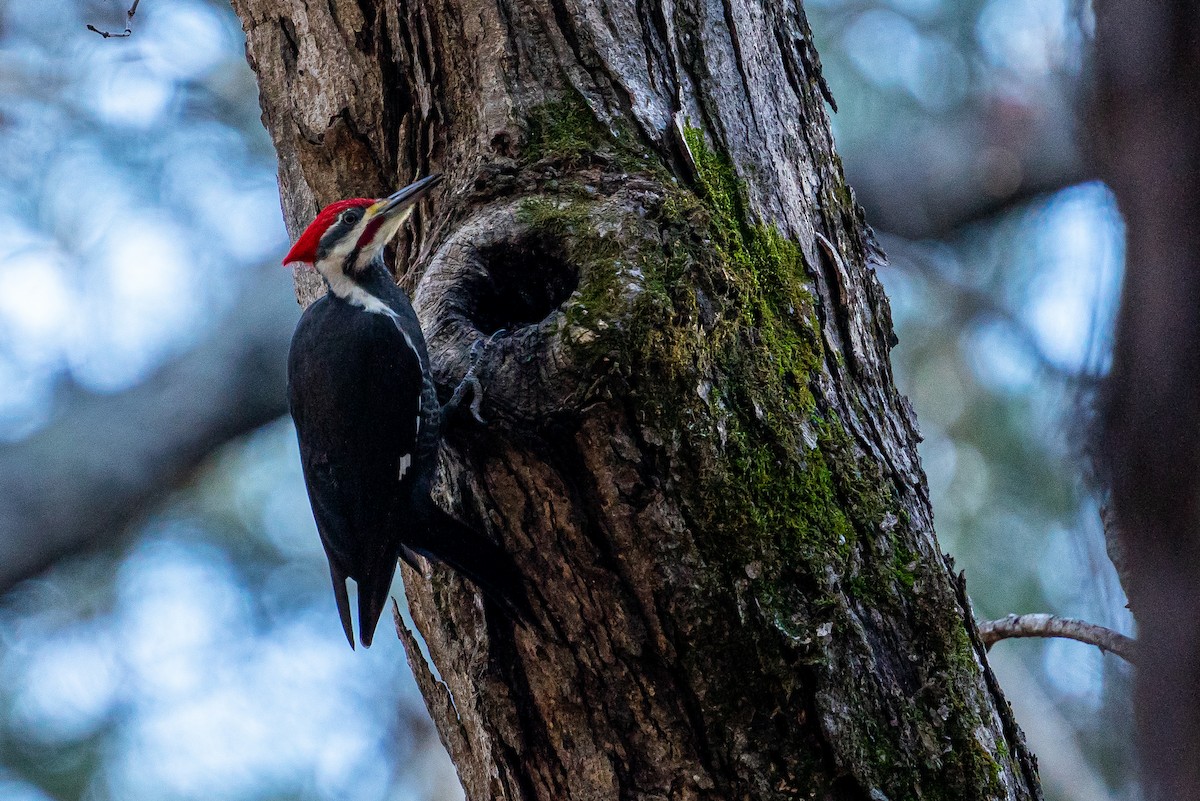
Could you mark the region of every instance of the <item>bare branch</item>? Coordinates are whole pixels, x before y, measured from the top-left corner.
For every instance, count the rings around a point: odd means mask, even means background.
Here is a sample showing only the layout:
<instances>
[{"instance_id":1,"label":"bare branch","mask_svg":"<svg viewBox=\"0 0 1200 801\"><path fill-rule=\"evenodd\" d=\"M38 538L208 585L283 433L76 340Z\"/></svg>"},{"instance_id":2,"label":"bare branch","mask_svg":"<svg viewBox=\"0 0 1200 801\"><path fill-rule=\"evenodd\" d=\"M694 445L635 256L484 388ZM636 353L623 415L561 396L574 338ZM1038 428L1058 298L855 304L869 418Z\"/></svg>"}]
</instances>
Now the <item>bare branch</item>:
<instances>
[{"instance_id":1,"label":"bare branch","mask_svg":"<svg viewBox=\"0 0 1200 801\"><path fill-rule=\"evenodd\" d=\"M125 29L123 33L116 33L101 30L90 24L86 26L88 30L96 33L105 39L110 38L126 38L132 35L132 22L137 10L140 0L134 0L131 6L126 13L127 20Z\"/></svg>"},{"instance_id":2,"label":"bare branch","mask_svg":"<svg viewBox=\"0 0 1200 801\"><path fill-rule=\"evenodd\" d=\"M981 638L988 649L998 641L1011 638L1047 638L1056 637L1070 639L1096 646L1103 650L1114 654L1131 663L1135 662L1135 640L1108 628L1076 619L1066 618L1048 614L1040 613L1021 615L1011 614L1004 618L978 624Z\"/></svg>"},{"instance_id":3,"label":"bare branch","mask_svg":"<svg viewBox=\"0 0 1200 801\"><path fill-rule=\"evenodd\" d=\"M1095 179L1095 171L1082 159L1075 141L1077 121L1073 98L1066 89L1043 96L1039 105L1015 107L1010 103L982 102L921 129L917 135L881 137L869 147L846 155L847 176L874 229L909 239L948 239L973 224L990 219L1066 188Z\"/></svg>"}]
</instances>

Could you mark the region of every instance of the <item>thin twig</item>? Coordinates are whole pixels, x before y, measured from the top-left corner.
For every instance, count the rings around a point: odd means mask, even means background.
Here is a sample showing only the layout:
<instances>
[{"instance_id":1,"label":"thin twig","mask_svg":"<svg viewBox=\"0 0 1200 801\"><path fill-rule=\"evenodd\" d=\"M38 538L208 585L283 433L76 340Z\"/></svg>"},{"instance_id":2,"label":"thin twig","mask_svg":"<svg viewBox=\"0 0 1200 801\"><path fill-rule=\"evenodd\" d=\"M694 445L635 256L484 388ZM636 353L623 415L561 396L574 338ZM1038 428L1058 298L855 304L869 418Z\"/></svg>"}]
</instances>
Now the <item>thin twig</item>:
<instances>
[{"instance_id":1,"label":"thin twig","mask_svg":"<svg viewBox=\"0 0 1200 801\"><path fill-rule=\"evenodd\" d=\"M1108 628L1083 621L1046 614L1027 614L1023 615L1009 615L1003 619L979 623L979 632L984 645L989 649L998 641L1009 638L1058 637L1070 639L1092 645L1121 657L1132 664L1135 660L1135 640Z\"/></svg>"},{"instance_id":2,"label":"thin twig","mask_svg":"<svg viewBox=\"0 0 1200 801\"><path fill-rule=\"evenodd\" d=\"M139 4L141 0L134 0L131 6L126 13L127 20L125 29L123 33L115 33L108 31L103 31L90 24L86 26L88 30L96 33L104 38L126 38L132 35L132 22L137 10Z\"/></svg>"}]
</instances>

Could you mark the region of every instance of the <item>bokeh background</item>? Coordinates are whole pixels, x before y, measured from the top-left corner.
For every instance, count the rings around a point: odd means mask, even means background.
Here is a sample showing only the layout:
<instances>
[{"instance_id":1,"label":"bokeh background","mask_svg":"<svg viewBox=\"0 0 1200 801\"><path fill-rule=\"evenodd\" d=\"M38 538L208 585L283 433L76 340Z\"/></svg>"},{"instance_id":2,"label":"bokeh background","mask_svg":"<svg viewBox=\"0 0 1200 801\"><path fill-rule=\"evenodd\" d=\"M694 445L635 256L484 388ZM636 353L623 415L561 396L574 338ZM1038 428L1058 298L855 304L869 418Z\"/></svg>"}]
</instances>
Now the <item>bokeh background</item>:
<instances>
[{"instance_id":1,"label":"bokeh background","mask_svg":"<svg viewBox=\"0 0 1200 801\"><path fill-rule=\"evenodd\" d=\"M383 629L371 651L348 650L333 607L326 568L305 498L290 421L267 402L253 431L233 438L194 468L168 460L131 466L135 454L105 452L80 431L129 427L144 439L174 442L193 428L216 437L193 420L220 382L199 381L172 396L169 382L223 368L233 344L255 336L281 355L298 312L279 258L286 248L270 141L260 124L254 79L244 61L241 28L227 3L211 0L143 0L128 39L102 39L84 27L124 28L123 0L0 1L0 479L51 506L103 488L106 471L148 470L136 517L111 516L123 532L101 551L70 557L0 596L0 797L8 801L113 800L457 799L462 793L424 711L398 642ZM1078 147L1091 27L1088 5L1070 0L807 0L806 6L838 110L833 125L846 168L891 263L879 273L890 295L900 344L893 353L898 381L917 407L940 541L965 572L980 617L1039 611L1078 616L1130 633L1131 621L1104 549L1096 499L1085 490L1082 450L1090 390L1106 363L1121 266L1122 227L1109 192L1090 178ZM993 664L1040 761L1049 800L1134 799L1128 667L1091 647L1057 640L1004 642L993 649ZM138 416L150 400L169 405L140 430Z\"/></svg>"}]
</instances>

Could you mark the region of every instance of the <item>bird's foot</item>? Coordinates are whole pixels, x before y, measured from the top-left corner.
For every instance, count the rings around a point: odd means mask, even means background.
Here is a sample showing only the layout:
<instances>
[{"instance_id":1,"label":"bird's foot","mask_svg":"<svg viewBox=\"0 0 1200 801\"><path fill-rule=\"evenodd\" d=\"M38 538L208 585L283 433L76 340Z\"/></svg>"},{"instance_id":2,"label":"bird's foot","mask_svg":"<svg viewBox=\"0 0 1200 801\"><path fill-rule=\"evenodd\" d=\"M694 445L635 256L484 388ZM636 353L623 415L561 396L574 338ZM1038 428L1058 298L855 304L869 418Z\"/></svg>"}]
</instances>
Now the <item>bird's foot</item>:
<instances>
[{"instance_id":1,"label":"bird's foot","mask_svg":"<svg viewBox=\"0 0 1200 801\"><path fill-rule=\"evenodd\" d=\"M469 367L461 382L455 388L450 399L442 408L442 418L446 420L459 411L469 388L471 397L468 408L472 417L481 424L486 424L486 420L481 415L480 411L483 398L482 386L476 374L477 368L484 352L496 339L507 334L506 330L502 329L497 331L485 340L481 339L475 341L471 347Z\"/></svg>"}]
</instances>

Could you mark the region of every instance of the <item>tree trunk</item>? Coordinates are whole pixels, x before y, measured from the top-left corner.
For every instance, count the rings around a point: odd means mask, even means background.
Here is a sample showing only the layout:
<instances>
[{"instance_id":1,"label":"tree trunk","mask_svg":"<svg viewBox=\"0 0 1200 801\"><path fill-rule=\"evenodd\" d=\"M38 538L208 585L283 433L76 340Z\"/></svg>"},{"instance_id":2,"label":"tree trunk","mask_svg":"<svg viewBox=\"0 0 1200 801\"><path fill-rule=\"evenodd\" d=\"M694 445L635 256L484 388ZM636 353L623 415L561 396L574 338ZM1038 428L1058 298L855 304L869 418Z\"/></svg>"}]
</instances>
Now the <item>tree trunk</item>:
<instances>
[{"instance_id":1,"label":"tree trunk","mask_svg":"<svg viewBox=\"0 0 1200 801\"><path fill-rule=\"evenodd\" d=\"M1098 463L1111 488L1116 554L1138 630L1138 663L1133 703L1146 798L1152 801L1200 798L1200 599L1200 412L1196 400L1200 392L1200 23L1194 2L1096 2L1095 92L1091 106L1092 156L1099 173L1116 195L1126 226L1126 267L1111 372L1104 385L1104 403L1097 430Z\"/></svg>"},{"instance_id":2,"label":"tree trunk","mask_svg":"<svg viewBox=\"0 0 1200 801\"><path fill-rule=\"evenodd\" d=\"M445 503L506 544L533 582L540 626L517 630L485 614L465 584L440 567L404 575L413 613L444 683L434 680L406 630L409 658L470 799L1023 799L1040 797L1035 769L985 661L964 592L937 547L911 409L894 388L887 354L894 340L886 300L872 270L882 261L834 154L824 101L828 96L803 10L788 0L700 2L385 0L235 0L261 87L264 118L278 148L285 219L296 234L322 204L342 196L379 195L435 169L448 177L396 247L401 283L414 291L439 379L449 386L464 373L470 344L497 332L480 365L489 425L452 434L444 458ZM322 290L311 274L297 277L299 297L308 303Z\"/></svg>"}]
</instances>

